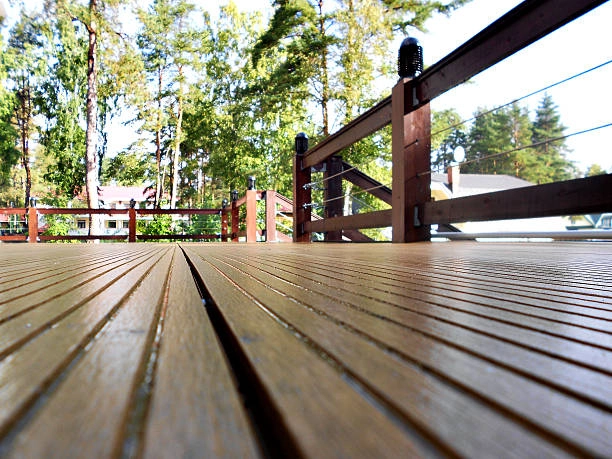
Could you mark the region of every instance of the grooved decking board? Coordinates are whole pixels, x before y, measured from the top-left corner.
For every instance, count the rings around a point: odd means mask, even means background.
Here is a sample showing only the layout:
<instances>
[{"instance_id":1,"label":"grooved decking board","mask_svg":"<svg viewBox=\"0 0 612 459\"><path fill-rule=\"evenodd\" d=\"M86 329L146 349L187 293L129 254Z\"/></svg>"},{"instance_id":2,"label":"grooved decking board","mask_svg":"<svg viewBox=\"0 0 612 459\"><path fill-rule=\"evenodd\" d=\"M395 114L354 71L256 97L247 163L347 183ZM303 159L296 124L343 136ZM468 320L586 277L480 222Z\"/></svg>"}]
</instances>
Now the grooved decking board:
<instances>
[{"instance_id":1,"label":"grooved decking board","mask_svg":"<svg viewBox=\"0 0 612 459\"><path fill-rule=\"evenodd\" d=\"M8 279L0 278L0 289L5 295L0 302L0 457L115 457L140 455L144 457L251 457L259 455L259 448L222 351L212 329L194 281L181 250L175 245L147 244L97 244L0 246L1 262L14 267ZM29 265L34 275L27 277ZM20 286L20 278L24 280L26 288ZM15 264L5 262L10 257Z\"/></svg>"},{"instance_id":2,"label":"grooved decking board","mask_svg":"<svg viewBox=\"0 0 612 459\"><path fill-rule=\"evenodd\" d=\"M287 436L277 439L286 443L285 454L305 455L311 457L409 457L436 454L440 451L385 409L384 403L365 398L358 381L336 368L314 347L279 317L271 314L271 305L262 304L252 297L250 286L245 282L236 283L209 261L198 256L193 247L185 246L186 254L203 280L221 315L239 344L246 360L255 373L253 384L260 384L270 402L269 409L275 412L274 422L282 426ZM373 409L372 403L379 407Z\"/></svg>"},{"instance_id":3,"label":"grooved decking board","mask_svg":"<svg viewBox=\"0 0 612 459\"><path fill-rule=\"evenodd\" d=\"M246 458L259 456L259 449L235 388L235 384L203 305L185 258L182 254L175 257L160 343L159 358L144 444L144 457L160 458L199 457L227 457Z\"/></svg>"},{"instance_id":4,"label":"grooved decking board","mask_svg":"<svg viewBox=\"0 0 612 459\"><path fill-rule=\"evenodd\" d=\"M197 261L205 286L211 277L224 278L224 285L209 291L222 313L227 306L227 296L232 283L252 300L242 308L266 310L271 328L279 321L286 330L285 340L301 341L317 349L323 361L340 374L350 376L373 412L385 414L406 425L407 436L416 431L435 449L470 456L558 456L563 454L607 456L612 450L612 361L609 314L612 309L612 284L607 268L612 250L610 244L450 244L400 245L240 245L228 250L220 245L184 246L190 259ZM478 276L487 279L486 290L479 290ZM580 307L574 309L571 298L580 298ZM547 296L549 281L554 290L552 299ZM489 263L494 265L491 276L486 275ZM390 407L393 417L379 406Z\"/></svg>"},{"instance_id":5,"label":"grooved decking board","mask_svg":"<svg viewBox=\"0 0 612 459\"><path fill-rule=\"evenodd\" d=\"M610 456L612 441L612 273L609 268L612 243L484 244L466 242L421 244L0 244L0 457L259 457L266 454L290 456L398 457L456 455L471 457L519 457Z\"/></svg>"}]
</instances>

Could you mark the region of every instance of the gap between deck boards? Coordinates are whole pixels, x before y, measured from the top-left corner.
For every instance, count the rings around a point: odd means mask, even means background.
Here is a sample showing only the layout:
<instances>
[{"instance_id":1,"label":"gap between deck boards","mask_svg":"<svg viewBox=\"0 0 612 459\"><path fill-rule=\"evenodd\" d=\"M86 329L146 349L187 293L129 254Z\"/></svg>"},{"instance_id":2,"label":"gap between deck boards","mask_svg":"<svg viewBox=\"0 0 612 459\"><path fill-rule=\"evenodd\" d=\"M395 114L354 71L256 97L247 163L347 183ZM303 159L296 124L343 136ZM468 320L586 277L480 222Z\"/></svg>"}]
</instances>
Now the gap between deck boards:
<instances>
[{"instance_id":1,"label":"gap between deck boards","mask_svg":"<svg viewBox=\"0 0 612 459\"><path fill-rule=\"evenodd\" d=\"M180 249L188 264L195 283L214 330L232 371L237 390L241 395L251 426L258 437L259 443L265 456L272 457L300 457L299 450L270 396L265 389L254 368L250 365L249 360L242 350L239 341L223 317L218 306L213 299L204 282L184 248L179 244Z\"/></svg>"}]
</instances>

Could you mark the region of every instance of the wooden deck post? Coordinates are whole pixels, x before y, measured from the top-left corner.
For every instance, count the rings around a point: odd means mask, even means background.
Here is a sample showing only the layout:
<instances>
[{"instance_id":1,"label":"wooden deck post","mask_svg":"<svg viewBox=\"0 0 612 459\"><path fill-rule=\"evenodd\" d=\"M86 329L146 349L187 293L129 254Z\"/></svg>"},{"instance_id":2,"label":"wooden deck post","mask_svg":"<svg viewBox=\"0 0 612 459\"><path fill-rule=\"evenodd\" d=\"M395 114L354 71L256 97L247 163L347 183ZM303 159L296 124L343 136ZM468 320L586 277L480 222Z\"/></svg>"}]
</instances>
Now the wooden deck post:
<instances>
[{"instance_id":1,"label":"wooden deck post","mask_svg":"<svg viewBox=\"0 0 612 459\"><path fill-rule=\"evenodd\" d=\"M404 78L399 81L392 91L392 159L393 163L392 180L392 242L412 242L430 240L430 226L423 224L423 212L425 203L430 201L431 172L430 163L431 127L429 102L415 110L411 108L419 104L418 95L410 83L410 79Z\"/></svg>"},{"instance_id":2,"label":"wooden deck post","mask_svg":"<svg viewBox=\"0 0 612 459\"><path fill-rule=\"evenodd\" d=\"M333 156L326 161L326 170L324 174L325 184L324 198L325 204L325 218L334 218L343 215L342 182L342 178L341 174L343 169L342 156ZM342 230L336 231L329 231L325 233L324 240L327 242L335 242L342 241Z\"/></svg>"},{"instance_id":3,"label":"wooden deck post","mask_svg":"<svg viewBox=\"0 0 612 459\"><path fill-rule=\"evenodd\" d=\"M223 242L227 242L228 238L228 227L229 223L228 220L229 210L227 209L227 205L224 205L221 211L221 241Z\"/></svg>"},{"instance_id":4,"label":"wooden deck post","mask_svg":"<svg viewBox=\"0 0 612 459\"><path fill-rule=\"evenodd\" d=\"M235 189L233 192L232 190L231 214L231 242L238 242L239 240L238 236L239 228L239 208L237 202L238 193Z\"/></svg>"},{"instance_id":5,"label":"wooden deck post","mask_svg":"<svg viewBox=\"0 0 612 459\"><path fill-rule=\"evenodd\" d=\"M133 243L137 242L136 241L136 210L134 207L130 207L129 209L128 216L129 214L128 230L129 234L128 235L128 242Z\"/></svg>"},{"instance_id":6,"label":"wooden deck post","mask_svg":"<svg viewBox=\"0 0 612 459\"><path fill-rule=\"evenodd\" d=\"M304 223L311 221L311 189L308 185L311 181L311 167L302 168L303 157L308 149L308 137L303 133L299 133L295 139L295 143L296 153L294 157L293 170L293 242L311 242L311 234L304 229Z\"/></svg>"},{"instance_id":7,"label":"wooden deck post","mask_svg":"<svg viewBox=\"0 0 612 459\"><path fill-rule=\"evenodd\" d=\"M266 219L266 237L266 242L278 242L276 227L276 192L273 190L267 190L265 193Z\"/></svg>"},{"instance_id":8,"label":"wooden deck post","mask_svg":"<svg viewBox=\"0 0 612 459\"><path fill-rule=\"evenodd\" d=\"M30 206L28 209L28 235L29 243L38 243L38 218L37 211L35 206Z\"/></svg>"},{"instance_id":9,"label":"wooden deck post","mask_svg":"<svg viewBox=\"0 0 612 459\"><path fill-rule=\"evenodd\" d=\"M246 191L246 242L257 242L257 190L252 190L250 189Z\"/></svg>"}]
</instances>

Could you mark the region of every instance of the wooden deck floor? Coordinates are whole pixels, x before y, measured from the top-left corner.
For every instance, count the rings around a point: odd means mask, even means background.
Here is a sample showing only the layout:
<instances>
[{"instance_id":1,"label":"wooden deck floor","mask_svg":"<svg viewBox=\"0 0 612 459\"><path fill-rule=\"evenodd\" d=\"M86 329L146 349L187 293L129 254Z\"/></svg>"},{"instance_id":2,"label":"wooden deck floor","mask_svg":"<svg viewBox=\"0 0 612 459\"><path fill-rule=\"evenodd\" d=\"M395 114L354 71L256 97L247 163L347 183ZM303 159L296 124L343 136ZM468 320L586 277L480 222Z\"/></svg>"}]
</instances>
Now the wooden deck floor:
<instances>
[{"instance_id":1,"label":"wooden deck floor","mask_svg":"<svg viewBox=\"0 0 612 459\"><path fill-rule=\"evenodd\" d=\"M508 244L466 242L401 245L373 244L73 244L0 244L0 457L339 457L410 457L423 456L516 457L612 456L612 243Z\"/></svg>"}]
</instances>

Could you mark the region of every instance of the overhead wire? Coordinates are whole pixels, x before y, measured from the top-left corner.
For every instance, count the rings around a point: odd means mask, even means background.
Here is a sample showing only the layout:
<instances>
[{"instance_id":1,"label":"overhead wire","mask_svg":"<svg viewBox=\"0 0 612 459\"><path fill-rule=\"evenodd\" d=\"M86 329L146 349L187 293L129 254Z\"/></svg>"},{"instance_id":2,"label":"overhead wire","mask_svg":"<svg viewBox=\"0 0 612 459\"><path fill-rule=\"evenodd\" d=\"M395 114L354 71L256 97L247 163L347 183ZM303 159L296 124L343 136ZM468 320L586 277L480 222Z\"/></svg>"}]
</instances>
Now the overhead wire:
<instances>
[{"instance_id":1,"label":"overhead wire","mask_svg":"<svg viewBox=\"0 0 612 459\"><path fill-rule=\"evenodd\" d=\"M478 114L478 115L454 124L431 134L432 137L470 122L518 102L587 74L612 63L612 58L600 64L529 93L494 108ZM612 122L606 124L545 140L527 145L469 160L458 163L459 166L470 164L505 155L515 152L547 144L606 128L612 126ZM305 206L316 208L326 208L324 204L338 200L347 198L354 198L358 195L381 188L390 186L392 184L388 183L368 188L347 196L343 195L325 200L320 204L314 203L305 204ZM324 178L304 185L304 189L311 188L315 185L326 182L331 179L342 175L358 167L354 166L340 172ZM418 177L432 174L435 171L428 171L415 175ZM419 143L418 139L405 146L407 147Z\"/></svg>"},{"instance_id":2,"label":"overhead wire","mask_svg":"<svg viewBox=\"0 0 612 459\"><path fill-rule=\"evenodd\" d=\"M508 150L461 162L456 165L461 166L470 164L505 155L515 152L551 143L569 138L575 136L603 129L612 126L611 122L606 124L568 134L522 146ZM417 177L428 175L433 173L433 171L428 171L417 174Z\"/></svg>"},{"instance_id":3,"label":"overhead wire","mask_svg":"<svg viewBox=\"0 0 612 459\"><path fill-rule=\"evenodd\" d=\"M568 82L574 79L589 73L612 63L612 59L611 59L598 65L571 76L527 94L504 104L491 109L465 120L463 120L450 126L444 128L431 134L432 137L436 136L442 133L468 123L482 117L495 112L501 109L545 91L552 88Z\"/></svg>"}]
</instances>

